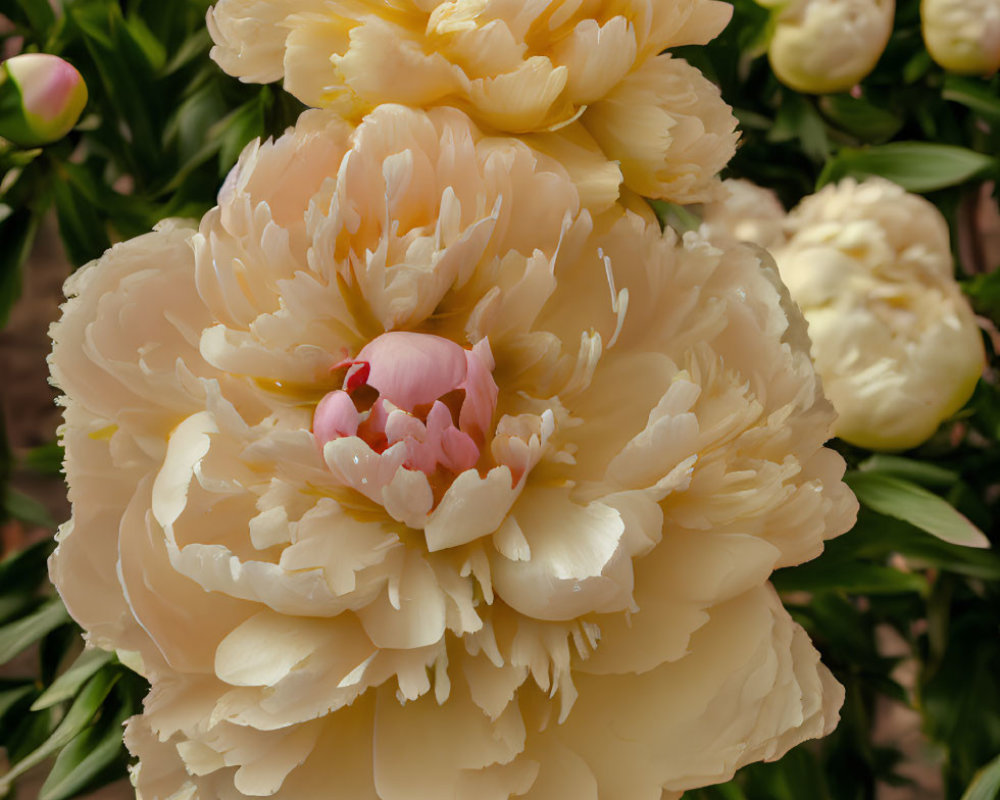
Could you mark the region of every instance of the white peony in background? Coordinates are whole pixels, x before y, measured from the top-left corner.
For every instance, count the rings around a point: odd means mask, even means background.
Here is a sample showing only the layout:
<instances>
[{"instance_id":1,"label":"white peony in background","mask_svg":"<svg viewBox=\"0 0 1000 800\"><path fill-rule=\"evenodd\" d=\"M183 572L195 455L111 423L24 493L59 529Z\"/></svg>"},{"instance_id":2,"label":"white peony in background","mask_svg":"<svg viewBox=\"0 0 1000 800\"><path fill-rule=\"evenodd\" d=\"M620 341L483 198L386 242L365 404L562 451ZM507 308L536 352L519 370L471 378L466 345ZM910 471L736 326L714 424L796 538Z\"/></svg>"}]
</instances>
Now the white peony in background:
<instances>
[{"instance_id":1,"label":"white peony in background","mask_svg":"<svg viewBox=\"0 0 1000 800\"><path fill-rule=\"evenodd\" d=\"M854 445L879 450L902 450L920 445L968 401L984 368L985 356L980 330L969 303L955 279L947 221L930 202L885 179L872 177L860 182L850 177L807 197L786 215L773 193L745 181L725 180L726 199L706 207L704 233L720 243L735 238L771 248L782 278L807 320L812 356L837 413L836 435Z\"/></svg>"},{"instance_id":2,"label":"white peony in background","mask_svg":"<svg viewBox=\"0 0 1000 800\"><path fill-rule=\"evenodd\" d=\"M52 375L66 396L64 439L74 518L62 528L51 577L95 646L117 650L152 682L144 712L127 726L143 798L577 798L654 799L723 780L746 762L777 758L794 744L832 729L843 694L766 582L772 569L810 559L853 522L857 503L843 484L841 457L823 447L834 418L810 363L803 322L771 268L748 248L718 249L692 233L682 241L631 210L581 200L581 182L556 160L520 141L483 134L461 111L382 105L354 129L330 111L310 111L285 137L249 147L198 229L176 222L116 247L72 278L63 320L53 328Z\"/></svg>"}]
</instances>

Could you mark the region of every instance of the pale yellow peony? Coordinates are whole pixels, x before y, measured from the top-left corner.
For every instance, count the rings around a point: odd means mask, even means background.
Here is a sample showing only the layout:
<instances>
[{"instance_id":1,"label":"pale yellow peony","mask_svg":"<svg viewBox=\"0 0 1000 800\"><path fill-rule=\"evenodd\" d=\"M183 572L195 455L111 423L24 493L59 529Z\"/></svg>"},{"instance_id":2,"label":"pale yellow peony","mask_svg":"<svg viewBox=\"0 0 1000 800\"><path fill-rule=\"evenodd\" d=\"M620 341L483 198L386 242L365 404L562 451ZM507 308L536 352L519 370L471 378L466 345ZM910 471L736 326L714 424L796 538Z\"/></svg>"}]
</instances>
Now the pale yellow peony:
<instances>
[{"instance_id":1,"label":"pale yellow peony","mask_svg":"<svg viewBox=\"0 0 1000 800\"><path fill-rule=\"evenodd\" d=\"M548 152L574 146L610 160L599 167L638 193L686 204L711 198L716 174L734 154L736 121L716 88L699 71L661 51L674 46L706 43L726 25L732 7L716 0L536 0L405 0L390 4L368 0L219 0L209 13L208 25L216 44L211 54L224 70L247 81L266 82L283 78L285 88L309 106L332 108L354 122L380 103L401 103L416 107L453 106L466 110L479 124L501 132L535 135L534 145Z\"/></svg>"},{"instance_id":2,"label":"pale yellow peony","mask_svg":"<svg viewBox=\"0 0 1000 800\"><path fill-rule=\"evenodd\" d=\"M720 250L692 233L682 241L621 206L595 217L581 206L577 186L559 163L516 140L485 136L457 109L422 112L386 104L353 130L330 111L309 111L276 142L250 145L197 230L176 222L116 247L70 279L64 317L53 329L52 372L67 398L63 436L73 509L51 564L52 578L94 645L121 650L152 682L144 712L127 725L139 795L147 800L228 800L266 796L295 800L597 800L655 800L727 778L742 764L773 757L834 727L842 692L766 581L772 569L812 558L855 518L855 499L841 482L843 460L824 446L833 416L809 360L803 324L774 273L748 249Z\"/></svg>"},{"instance_id":3,"label":"pale yellow peony","mask_svg":"<svg viewBox=\"0 0 1000 800\"><path fill-rule=\"evenodd\" d=\"M743 179L728 179L722 182L722 191L718 200L705 205L701 211L702 233L711 240L719 242L722 247L726 241L748 242L766 248L771 248L784 242L785 210L775 192Z\"/></svg>"},{"instance_id":4,"label":"pale yellow peony","mask_svg":"<svg viewBox=\"0 0 1000 800\"><path fill-rule=\"evenodd\" d=\"M757 1L763 5L778 7L773 35L768 47L768 57L775 74L782 83L798 91L813 94L831 93L848 91L872 71L885 49L892 31L896 0L790 0L784 4Z\"/></svg>"},{"instance_id":5,"label":"pale yellow peony","mask_svg":"<svg viewBox=\"0 0 1000 800\"><path fill-rule=\"evenodd\" d=\"M914 447L931 436L942 421L962 407L971 394L985 364L982 337L970 307L954 278L947 222L930 202L883 179L871 178L861 183L848 179L805 199L786 219L787 243L775 245L773 251L783 279L808 320L813 356L825 390L838 412L837 435L858 446L890 450Z\"/></svg>"},{"instance_id":6,"label":"pale yellow peony","mask_svg":"<svg viewBox=\"0 0 1000 800\"><path fill-rule=\"evenodd\" d=\"M922 0L920 9L923 37L928 50L935 61L949 71L965 74L989 75L1000 69L1000 0Z\"/></svg>"}]
</instances>

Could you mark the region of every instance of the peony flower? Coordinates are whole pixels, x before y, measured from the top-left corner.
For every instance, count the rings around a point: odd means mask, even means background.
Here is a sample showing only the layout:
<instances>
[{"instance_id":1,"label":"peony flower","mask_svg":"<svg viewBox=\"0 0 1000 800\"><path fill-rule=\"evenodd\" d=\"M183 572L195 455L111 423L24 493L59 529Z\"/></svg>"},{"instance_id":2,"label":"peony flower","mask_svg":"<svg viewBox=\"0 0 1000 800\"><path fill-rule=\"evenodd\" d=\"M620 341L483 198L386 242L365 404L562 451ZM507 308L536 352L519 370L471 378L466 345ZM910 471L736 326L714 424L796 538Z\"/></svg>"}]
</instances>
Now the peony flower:
<instances>
[{"instance_id":1,"label":"peony flower","mask_svg":"<svg viewBox=\"0 0 1000 800\"><path fill-rule=\"evenodd\" d=\"M456 106L468 112L479 124L502 132L536 135L533 145L547 152L575 149L587 155L612 183L610 196L602 195L604 207L614 201L621 178L631 190L682 204L711 198L716 174L735 152L736 122L715 86L682 60L659 54L667 47L705 43L718 34L732 14L730 5L714 0L688 0L666 3L648 0L568 2L549 0L531 5L503 0L380 3L307 0L218 0L207 18L214 41L213 58L229 73L249 82L284 79L285 88L309 106L330 107L355 122L380 103L401 103L417 107ZM621 174L609 160L621 162Z\"/></svg>"},{"instance_id":2,"label":"peony flower","mask_svg":"<svg viewBox=\"0 0 1000 800\"><path fill-rule=\"evenodd\" d=\"M75 125L86 104L88 96L86 85L78 71L66 61L56 56L42 53L29 53L13 56L0 64L0 135L23 147L33 147L53 142L65 136Z\"/></svg>"},{"instance_id":3,"label":"peony flower","mask_svg":"<svg viewBox=\"0 0 1000 800\"><path fill-rule=\"evenodd\" d=\"M776 76L784 84L798 91L813 94L841 92L849 90L873 70L889 40L894 20L895 0L792 0L777 9L774 30L768 49L769 61ZM761 5L773 6L772 1Z\"/></svg>"},{"instance_id":4,"label":"peony flower","mask_svg":"<svg viewBox=\"0 0 1000 800\"><path fill-rule=\"evenodd\" d=\"M808 320L813 356L825 389L838 412L837 435L853 444L874 449L894 450L914 447L930 437L942 421L962 407L971 394L985 364L982 338L970 307L954 279L947 222L931 203L882 178L871 178L861 183L849 178L806 199L790 213L786 222L787 242L773 250L781 275Z\"/></svg>"},{"instance_id":5,"label":"peony flower","mask_svg":"<svg viewBox=\"0 0 1000 800\"><path fill-rule=\"evenodd\" d=\"M834 726L843 693L766 582L772 569L812 558L855 517L840 457L823 447L833 416L809 361L803 323L773 272L748 249L720 250L692 233L683 240L619 205L596 217L582 205L577 184L559 162L515 139L490 137L455 109L416 110L384 104L354 130L330 111L310 110L283 138L250 145L197 230L176 222L116 247L69 279L64 317L53 329L52 376L66 395L63 436L73 509L51 564L52 578L93 644L122 651L152 682L143 713L128 722L127 744L138 757L137 790L147 800L263 797L335 800L444 798L677 798L685 789L727 779L743 763L772 758Z\"/></svg>"},{"instance_id":6,"label":"peony flower","mask_svg":"<svg viewBox=\"0 0 1000 800\"><path fill-rule=\"evenodd\" d=\"M1000 69L1000 2L996 0L922 0L920 9L923 36L926 46L932 57L939 65L950 71L965 74L989 75Z\"/></svg>"},{"instance_id":7,"label":"peony flower","mask_svg":"<svg viewBox=\"0 0 1000 800\"><path fill-rule=\"evenodd\" d=\"M776 194L745 179L726 179L722 184L723 191L717 201L705 205L702 211L702 233L708 238L725 246L724 242L733 240L755 244L764 248L774 248L785 241L784 228L786 212Z\"/></svg>"}]
</instances>

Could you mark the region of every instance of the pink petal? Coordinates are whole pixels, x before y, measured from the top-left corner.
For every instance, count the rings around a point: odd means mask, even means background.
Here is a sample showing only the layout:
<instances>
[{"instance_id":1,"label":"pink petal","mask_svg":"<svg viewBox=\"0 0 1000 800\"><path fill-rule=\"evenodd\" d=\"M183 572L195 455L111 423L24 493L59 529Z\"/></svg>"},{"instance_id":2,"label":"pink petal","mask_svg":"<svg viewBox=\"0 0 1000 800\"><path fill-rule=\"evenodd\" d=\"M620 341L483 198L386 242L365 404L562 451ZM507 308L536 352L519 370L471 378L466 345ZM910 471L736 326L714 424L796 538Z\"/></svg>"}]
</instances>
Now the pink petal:
<instances>
[{"instance_id":1,"label":"pink petal","mask_svg":"<svg viewBox=\"0 0 1000 800\"><path fill-rule=\"evenodd\" d=\"M466 359L466 376L461 388L465 388L466 396L460 411L459 428L463 431L476 434L481 443L492 430L492 420L497 401L498 388L492 376L495 364L489 344L487 339L481 339L471 351L463 351Z\"/></svg>"},{"instance_id":2,"label":"pink petal","mask_svg":"<svg viewBox=\"0 0 1000 800\"><path fill-rule=\"evenodd\" d=\"M362 348L355 361L368 363L370 367L367 383L378 391L381 396L400 408L411 412L418 406L428 404L460 386L466 377L466 351L456 343L434 335L395 331L382 334Z\"/></svg>"},{"instance_id":3,"label":"pink petal","mask_svg":"<svg viewBox=\"0 0 1000 800\"><path fill-rule=\"evenodd\" d=\"M329 441L346 436L354 436L357 432L359 421L359 415L350 397L346 392L338 390L327 394L316 407L313 420L313 432L316 439L321 445Z\"/></svg>"}]
</instances>

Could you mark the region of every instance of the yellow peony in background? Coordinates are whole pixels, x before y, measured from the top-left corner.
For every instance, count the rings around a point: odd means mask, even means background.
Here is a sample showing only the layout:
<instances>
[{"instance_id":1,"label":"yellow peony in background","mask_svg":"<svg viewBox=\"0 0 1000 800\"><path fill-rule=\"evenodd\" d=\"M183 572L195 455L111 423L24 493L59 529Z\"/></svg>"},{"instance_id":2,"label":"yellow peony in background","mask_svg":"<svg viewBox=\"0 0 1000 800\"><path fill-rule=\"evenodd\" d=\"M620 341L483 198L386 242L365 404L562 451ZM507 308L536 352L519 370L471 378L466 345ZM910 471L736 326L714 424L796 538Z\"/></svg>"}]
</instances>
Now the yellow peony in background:
<instances>
[{"instance_id":1,"label":"yellow peony in background","mask_svg":"<svg viewBox=\"0 0 1000 800\"><path fill-rule=\"evenodd\" d=\"M893 29L896 0L757 0L758 4L774 9L774 28L768 47L768 57L774 73L782 83L798 91L811 94L847 92L873 70L886 47Z\"/></svg>"},{"instance_id":2,"label":"yellow peony in background","mask_svg":"<svg viewBox=\"0 0 1000 800\"><path fill-rule=\"evenodd\" d=\"M1000 67L1000 0L922 0L920 8L922 33L927 49L935 61L947 70L963 74L993 75Z\"/></svg>"},{"instance_id":3,"label":"yellow peony in background","mask_svg":"<svg viewBox=\"0 0 1000 800\"><path fill-rule=\"evenodd\" d=\"M682 240L619 205L597 214L581 203L579 185L559 162L519 141L489 136L456 109L417 111L387 104L373 111L356 130L328 111L310 111L283 138L250 145L198 229L176 222L116 247L71 278L63 319L53 329L52 371L67 406L63 431L73 511L51 565L52 578L94 645L119 651L152 682L144 713L127 725L140 797L176 800L272 796L297 800L487 798L655 800L727 778L742 764L773 757L834 727L843 693L766 582L772 569L805 561L852 524L857 503L841 481L844 462L823 445L834 419L809 360L803 322L774 274L749 248L718 249L692 233Z\"/></svg>"},{"instance_id":4,"label":"yellow peony in background","mask_svg":"<svg viewBox=\"0 0 1000 800\"><path fill-rule=\"evenodd\" d=\"M785 216L773 193L745 181L724 181L725 199L706 208L704 232L722 245L733 237L770 248L784 282L807 320L814 362L837 413L836 434L852 444L874 450L901 450L921 445L970 398L985 364L982 337L971 308L954 276L947 221L930 202L883 178L872 177L860 182L849 178L809 196Z\"/></svg>"}]
</instances>

